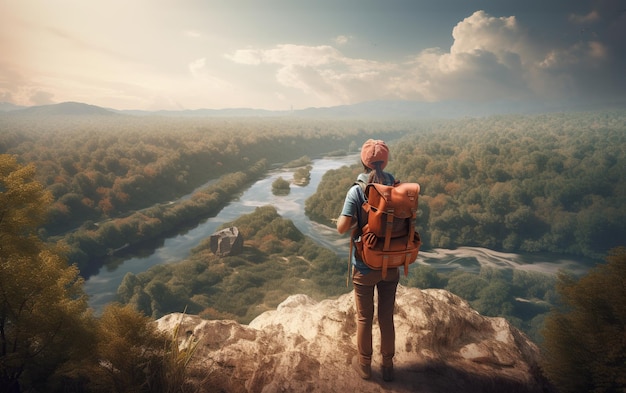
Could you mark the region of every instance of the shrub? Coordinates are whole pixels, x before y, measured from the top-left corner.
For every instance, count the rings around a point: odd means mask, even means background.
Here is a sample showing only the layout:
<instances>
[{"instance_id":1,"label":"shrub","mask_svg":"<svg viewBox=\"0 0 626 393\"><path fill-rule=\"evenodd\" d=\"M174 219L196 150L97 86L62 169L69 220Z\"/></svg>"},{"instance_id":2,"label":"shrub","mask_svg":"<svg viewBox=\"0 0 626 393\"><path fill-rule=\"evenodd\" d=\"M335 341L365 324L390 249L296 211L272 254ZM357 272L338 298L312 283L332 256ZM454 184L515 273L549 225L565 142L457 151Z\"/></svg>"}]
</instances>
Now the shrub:
<instances>
[{"instance_id":1,"label":"shrub","mask_svg":"<svg viewBox=\"0 0 626 393\"><path fill-rule=\"evenodd\" d=\"M544 367L548 376L562 392L622 392L626 389L626 249L622 247L610 251L606 264L599 265L589 271L587 275L577 280L571 276L561 274L556 288L560 295L560 307L549 314L546 320L544 331L545 361Z\"/></svg>"}]
</instances>

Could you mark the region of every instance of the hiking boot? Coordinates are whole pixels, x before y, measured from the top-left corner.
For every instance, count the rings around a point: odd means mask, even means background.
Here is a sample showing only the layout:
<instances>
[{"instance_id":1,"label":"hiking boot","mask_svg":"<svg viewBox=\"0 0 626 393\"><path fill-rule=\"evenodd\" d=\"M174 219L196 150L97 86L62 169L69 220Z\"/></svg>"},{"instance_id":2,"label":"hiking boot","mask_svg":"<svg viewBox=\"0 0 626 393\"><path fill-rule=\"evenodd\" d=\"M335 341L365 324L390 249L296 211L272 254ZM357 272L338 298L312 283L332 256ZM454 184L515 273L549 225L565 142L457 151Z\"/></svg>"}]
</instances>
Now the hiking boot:
<instances>
[{"instance_id":1,"label":"hiking boot","mask_svg":"<svg viewBox=\"0 0 626 393\"><path fill-rule=\"evenodd\" d=\"M371 365L366 365L360 364L359 359L358 361L358 356L354 356L352 360L352 365L355 370L359 376L363 379L370 379L371 377Z\"/></svg>"},{"instance_id":2,"label":"hiking boot","mask_svg":"<svg viewBox=\"0 0 626 393\"><path fill-rule=\"evenodd\" d=\"M383 380L387 382L390 382L394 380L394 370L393 366L387 367L383 366L382 369Z\"/></svg>"}]
</instances>

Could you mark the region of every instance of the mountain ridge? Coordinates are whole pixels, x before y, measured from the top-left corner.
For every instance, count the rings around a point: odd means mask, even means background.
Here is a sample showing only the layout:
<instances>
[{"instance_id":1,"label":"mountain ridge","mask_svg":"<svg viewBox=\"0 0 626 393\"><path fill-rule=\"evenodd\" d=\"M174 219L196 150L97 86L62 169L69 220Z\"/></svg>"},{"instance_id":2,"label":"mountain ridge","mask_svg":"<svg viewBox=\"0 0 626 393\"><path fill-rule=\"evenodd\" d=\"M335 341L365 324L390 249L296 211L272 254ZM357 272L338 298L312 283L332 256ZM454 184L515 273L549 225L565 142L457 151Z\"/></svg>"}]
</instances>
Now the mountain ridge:
<instances>
[{"instance_id":1,"label":"mountain ridge","mask_svg":"<svg viewBox=\"0 0 626 393\"><path fill-rule=\"evenodd\" d=\"M97 115L102 116L114 116L118 114L108 109L88 104L76 102L62 102L64 103L26 107L18 107L18 109L6 110L3 112L15 115L28 116L56 116L60 115L75 116Z\"/></svg>"},{"instance_id":2,"label":"mountain ridge","mask_svg":"<svg viewBox=\"0 0 626 393\"><path fill-rule=\"evenodd\" d=\"M173 110L121 110L106 108L79 102L67 102L46 105L25 107L0 101L0 113L22 116L79 115L98 115L111 116L116 115L182 117L299 117L322 118L378 118L382 119L397 118L401 119L479 117L495 115L516 114L530 114L605 109L626 109L626 102L616 102L605 105L582 103L557 104L540 102L519 102L508 100L501 100L494 102L478 102L474 103L457 101L428 102L406 101L370 101L353 104L328 107L313 107L295 110L271 110L248 108L235 108L213 109L206 108Z\"/></svg>"}]
</instances>

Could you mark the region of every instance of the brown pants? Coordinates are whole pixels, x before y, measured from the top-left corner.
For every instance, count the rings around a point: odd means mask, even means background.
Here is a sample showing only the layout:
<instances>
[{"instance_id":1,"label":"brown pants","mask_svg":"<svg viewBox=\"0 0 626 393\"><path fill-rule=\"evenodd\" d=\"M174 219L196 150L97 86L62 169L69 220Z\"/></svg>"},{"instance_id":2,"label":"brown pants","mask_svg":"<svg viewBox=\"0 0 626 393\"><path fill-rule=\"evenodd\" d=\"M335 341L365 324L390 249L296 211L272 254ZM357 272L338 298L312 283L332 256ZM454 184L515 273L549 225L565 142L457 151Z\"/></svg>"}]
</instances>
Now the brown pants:
<instances>
[{"instance_id":1,"label":"brown pants","mask_svg":"<svg viewBox=\"0 0 626 393\"><path fill-rule=\"evenodd\" d=\"M378 320L381 337L381 344L382 364L386 367L393 366L393 359L395 352L395 339L394 312L396 291L399 279L399 272L397 268L388 270L385 280L382 279L381 271L373 271L364 275L354 268L353 280L357 314L357 343L360 363L364 365L371 364L372 354L372 330L374 310L374 290L376 286L378 293Z\"/></svg>"}]
</instances>

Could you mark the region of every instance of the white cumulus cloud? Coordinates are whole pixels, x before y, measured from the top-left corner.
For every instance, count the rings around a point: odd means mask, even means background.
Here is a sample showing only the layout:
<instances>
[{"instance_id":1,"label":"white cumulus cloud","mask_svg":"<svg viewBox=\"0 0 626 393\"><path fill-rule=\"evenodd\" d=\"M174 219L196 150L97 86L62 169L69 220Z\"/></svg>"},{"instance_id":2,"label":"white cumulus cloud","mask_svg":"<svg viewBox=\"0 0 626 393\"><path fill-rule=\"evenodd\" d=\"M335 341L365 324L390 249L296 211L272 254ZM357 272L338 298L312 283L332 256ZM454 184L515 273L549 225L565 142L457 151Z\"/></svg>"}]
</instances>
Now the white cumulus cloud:
<instances>
[{"instance_id":1,"label":"white cumulus cloud","mask_svg":"<svg viewBox=\"0 0 626 393\"><path fill-rule=\"evenodd\" d=\"M283 44L271 49L264 50L260 49L244 49L238 50L226 57L237 63L255 65L264 63L269 64L311 66L319 66L327 64L340 59L342 56L339 51L330 46L308 46L288 44Z\"/></svg>"},{"instance_id":2,"label":"white cumulus cloud","mask_svg":"<svg viewBox=\"0 0 626 393\"><path fill-rule=\"evenodd\" d=\"M563 43L561 47L546 47L545 43L536 43L530 38L527 30L514 16L494 17L483 11L477 11L458 23L452 30L453 42L449 50L430 48L398 62L385 62L347 56L333 46L312 46L285 44L266 49L254 48L240 49L226 56L235 63L255 66L272 65L276 67L275 80L282 86L295 89L328 105L348 104L362 101L386 99L406 99L422 101L462 100L532 99L536 97L554 97L572 92L578 79L577 72L594 68L599 69L608 56L608 49L599 41ZM335 39L337 46L347 41L348 37L340 36ZM591 13L575 21L592 20L597 17Z\"/></svg>"},{"instance_id":3,"label":"white cumulus cloud","mask_svg":"<svg viewBox=\"0 0 626 393\"><path fill-rule=\"evenodd\" d=\"M528 49L524 33L514 17L494 18L482 11L478 11L458 24L453 31L454 42L448 53L437 49L428 49L402 62L395 63L348 57L337 49L330 46L281 45L268 49L249 48L235 51L227 57L236 63L250 65L271 64L277 66L276 79L281 85L297 89L317 97L325 97L328 105L344 104L375 99L410 99L432 101L443 99L478 98L487 99L496 95L510 95L516 92L525 93L524 72L523 67L526 61L533 62L527 56Z\"/></svg>"}]
</instances>

